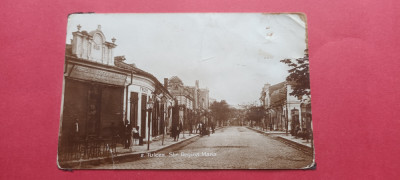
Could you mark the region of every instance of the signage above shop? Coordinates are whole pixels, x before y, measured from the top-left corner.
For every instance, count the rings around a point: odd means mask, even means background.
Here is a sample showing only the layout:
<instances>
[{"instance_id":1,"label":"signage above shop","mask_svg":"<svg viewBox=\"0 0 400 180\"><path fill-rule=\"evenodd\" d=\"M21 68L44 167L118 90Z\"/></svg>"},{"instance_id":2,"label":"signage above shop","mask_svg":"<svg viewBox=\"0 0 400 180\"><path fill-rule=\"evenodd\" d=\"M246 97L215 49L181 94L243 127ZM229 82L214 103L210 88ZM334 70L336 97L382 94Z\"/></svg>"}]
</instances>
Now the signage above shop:
<instances>
[{"instance_id":1,"label":"signage above shop","mask_svg":"<svg viewBox=\"0 0 400 180\"><path fill-rule=\"evenodd\" d=\"M76 65L72 67L69 77L81 79L85 80L98 82L115 85L123 86L125 83L127 76L122 74L110 72L108 71L97 69L92 68L78 65Z\"/></svg>"}]
</instances>

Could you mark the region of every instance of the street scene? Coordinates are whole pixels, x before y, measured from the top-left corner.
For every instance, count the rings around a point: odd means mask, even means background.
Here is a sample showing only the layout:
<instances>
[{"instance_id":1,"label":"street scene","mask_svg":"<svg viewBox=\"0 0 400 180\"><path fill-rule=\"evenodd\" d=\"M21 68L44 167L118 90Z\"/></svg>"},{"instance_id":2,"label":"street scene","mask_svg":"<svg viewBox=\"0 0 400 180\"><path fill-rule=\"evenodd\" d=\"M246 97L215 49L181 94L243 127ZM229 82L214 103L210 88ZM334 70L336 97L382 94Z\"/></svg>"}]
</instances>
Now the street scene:
<instances>
[{"instance_id":1,"label":"street scene","mask_svg":"<svg viewBox=\"0 0 400 180\"><path fill-rule=\"evenodd\" d=\"M312 163L312 155L297 149L289 147L272 136L266 136L242 126L232 126L218 130L210 136L205 136L185 146L178 149L168 149L155 153L159 155L158 157L150 157L146 154L142 157L135 161L131 162L120 163L95 166L92 168L107 169L145 169L149 168L164 169L254 169L275 169L302 168Z\"/></svg>"},{"instance_id":2,"label":"street scene","mask_svg":"<svg viewBox=\"0 0 400 180\"><path fill-rule=\"evenodd\" d=\"M57 162L60 169L311 169L315 167L308 52L307 41L306 20L304 14L216 13L190 13L186 14L73 14L68 17L67 35Z\"/></svg>"}]
</instances>

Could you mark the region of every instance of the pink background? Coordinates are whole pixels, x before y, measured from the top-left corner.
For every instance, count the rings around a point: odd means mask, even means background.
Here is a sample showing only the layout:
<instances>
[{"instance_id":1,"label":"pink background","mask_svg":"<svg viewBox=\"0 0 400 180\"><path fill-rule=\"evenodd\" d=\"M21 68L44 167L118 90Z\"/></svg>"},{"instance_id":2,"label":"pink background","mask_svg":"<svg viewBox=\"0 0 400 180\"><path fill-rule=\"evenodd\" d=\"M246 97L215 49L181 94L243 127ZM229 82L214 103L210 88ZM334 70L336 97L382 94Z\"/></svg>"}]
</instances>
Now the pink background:
<instances>
[{"instance_id":1,"label":"pink background","mask_svg":"<svg viewBox=\"0 0 400 180\"><path fill-rule=\"evenodd\" d=\"M0 106L1 132L0 161L0 179L18 179L27 178L32 179L119 178L128 179L157 178L161 179L218 178L222 177L237 178L249 178L342 179L394 179L400 175L400 133L399 129L400 91L399 51L400 1L392 0L385 1L361 0L352 1L342 0L322 0L318 1L304 0L196 0L191 1L185 0L162 1L136 0L109 1L99 0L86 1L80 0L25 0L21 1L4 0L0 1L0 55L1 59L0 72ZM246 170L222 171L160 171L155 170L139 171L98 171L84 170L69 172L59 170L56 165L57 140L60 111L67 15L74 12L120 13L149 12L303 12L307 14L308 22L313 114L314 123L317 170L275 171Z\"/></svg>"}]
</instances>

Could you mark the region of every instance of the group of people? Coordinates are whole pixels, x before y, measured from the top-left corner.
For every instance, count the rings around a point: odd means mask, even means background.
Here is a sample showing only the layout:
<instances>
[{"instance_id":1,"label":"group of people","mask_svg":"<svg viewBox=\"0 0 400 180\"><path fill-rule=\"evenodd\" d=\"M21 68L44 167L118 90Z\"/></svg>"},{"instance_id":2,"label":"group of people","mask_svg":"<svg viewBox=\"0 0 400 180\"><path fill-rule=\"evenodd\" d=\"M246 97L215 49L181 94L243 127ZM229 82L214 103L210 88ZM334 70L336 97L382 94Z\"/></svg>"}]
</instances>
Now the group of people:
<instances>
[{"instance_id":1,"label":"group of people","mask_svg":"<svg viewBox=\"0 0 400 180\"><path fill-rule=\"evenodd\" d=\"M134 140L137 139L140 141L139 128L139 126L137 126L133 128L131 124L128 121L125 126L126 126L125 129L124 148L127 149L131 149L134 144ZM140 142L139 143L140 145Z\"/></svg>"},{"instance_id":2,"label":"group of people","mask_svg":"<svg viewBox=\"0 0 400 180\"><path fill-rule=\"evenodd\" d=\"M203 136L204 135L210 135L210 133L215 133L215 128L213 124L211 124L208 128L205 123L200 122L202 123L198 123L196 129L195 127L196 132ZM171 137L175 138L174 139L174 141L178 141L179 140L179 136L182 131L183 131L183 127L182 122L178 122L180 123L176 126L173 126L171 129Z\"/></svg>"},{"instance_id":3,"label":"group of people","mask_svg":"<svg viewBox=\"0 0 400 180\"><path fill-rule=\"evenodd\" d=\"M205 124L201 122L201 124L200 122L197 126L196 133L199 132L201 136L202 135L210 135L210 133L213 133L215 132L215 129L212 123L210 125L208 129ZM211 132L210 131L211 129Z\"/></svg>"},{"instance_id":4,"label":"group of people","mask_svg":"<svg viewBox=\"0 0 400 180\"><path fill-rule=\"evenodd\" d=\"M125 132L123 140L125 150L126 149L131 149L134 144L134 140L138 139L139 141L139 146L140 144L140 140L141 138L139 134L139 126L133 127L132 126L129 122L126 122L125 127ZM208 130L207 126L203 123L199 123L196 129L196 133L200 133L200 135L210 135L210 129L212 134L215 132L214 127L215 126L211 125ZM183 123L179 121L179 124L171 128L171 137L173 137L174 141L179 141L179 138L180 134L183 130Z\"/></svg>"},{"instance_id":5,"label":"group of people","mask_svg":"<svg viewBox=\"0 0 400 180\"><path fill-rule=\"evenodd\" d=\"M296 137L300 137L304 139L308 139L307 140L310 138L311 134L312 133L308 130L310 129L305 128L301 129L300 126L301 125L296 125L296 127L291 130L291 134Z\"/></svg>"}]
</instances>

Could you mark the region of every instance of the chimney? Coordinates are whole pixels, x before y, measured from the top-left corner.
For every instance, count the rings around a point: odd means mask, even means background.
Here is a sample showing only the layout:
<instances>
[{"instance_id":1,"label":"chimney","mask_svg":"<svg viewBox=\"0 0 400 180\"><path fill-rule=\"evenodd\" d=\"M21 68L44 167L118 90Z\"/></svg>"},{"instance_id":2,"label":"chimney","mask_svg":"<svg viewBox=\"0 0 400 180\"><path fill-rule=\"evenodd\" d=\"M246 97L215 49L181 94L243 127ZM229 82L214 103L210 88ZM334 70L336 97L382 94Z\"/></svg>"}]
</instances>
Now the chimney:
<instances>
[{"instance_id":1,"label":"chimney","mask_svg":"<svg viewBox=\"0 0 400 180\"><path fill-rule=\"evenodd\" d=\"M125 56L115 56L114 59L116 61L125 61L126 60Z\"/></svg>"},{"instance_id":2,"label":"chimney","mask_svg":"<svg viewBox=\"0 0 400 180\"><path fill-rule=\"evenodd\" d=\"M164 86L167 90L168 88L168 78L164 78Z\"/></svg>"},{"instance_id":3,"label":"chimney","mask_svg":"<svg viewBox=\"0 0 400 180\"><path fill-rule=\"evenodd\" d=\"M195 83L196 88L198 89L199 87L199 80L196 80Z\"/></svg>"}]
</instances>

